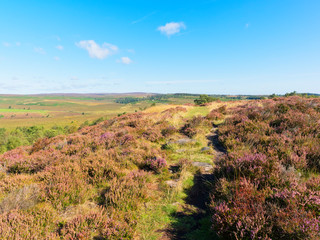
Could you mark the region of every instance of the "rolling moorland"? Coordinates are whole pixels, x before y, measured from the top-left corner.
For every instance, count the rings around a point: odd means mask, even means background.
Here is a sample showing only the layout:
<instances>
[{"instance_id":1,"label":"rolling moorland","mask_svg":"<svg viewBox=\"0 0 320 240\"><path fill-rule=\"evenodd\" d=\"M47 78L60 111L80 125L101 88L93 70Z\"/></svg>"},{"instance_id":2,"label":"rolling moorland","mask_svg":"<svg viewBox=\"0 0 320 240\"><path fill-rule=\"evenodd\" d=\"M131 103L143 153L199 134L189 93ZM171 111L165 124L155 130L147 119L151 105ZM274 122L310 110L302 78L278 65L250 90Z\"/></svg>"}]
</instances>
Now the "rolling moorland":
<instances>
[{"instance_id":1,"label":"rolling moorland","mask_svg":"<svg viewBox=\"0 0 320 240\"><path fill-rule=\"evenodd\" d=\"M269 99L240 100L236 97L224 98L209 103L193 104L198 95L161 97L150 95L131 96L85 96L34 96L30 97L1 96L0 114L4 116L0 120L3 138L0 160L0 239L217 239L320 239L320 99L292 94L283 97L273 96ZM24 141L15 143L21 136Z\"/></svg>"},{"instance_id":2,"label":"rolling moorland","mask_svg":"<svg viewBox=\"0 0 320 240\"><path fill-rule=\"evenodd\" d=\"M59 94L27 95L0 95L0 153L13 149L19 146L33 144L37 139L45 137L53 137L62 134L74 133L78 129L84 126L93 125L106 119L123 114L142 111L156 104L183 104L192 103L200 96L195 94L158 94L136 93L129 93L125 94ZM225 101L230 100L254 98L259 98L259 96L227 96L219 95L209 98L216 99L218 98Z\"/></svg>"}]
</instances>

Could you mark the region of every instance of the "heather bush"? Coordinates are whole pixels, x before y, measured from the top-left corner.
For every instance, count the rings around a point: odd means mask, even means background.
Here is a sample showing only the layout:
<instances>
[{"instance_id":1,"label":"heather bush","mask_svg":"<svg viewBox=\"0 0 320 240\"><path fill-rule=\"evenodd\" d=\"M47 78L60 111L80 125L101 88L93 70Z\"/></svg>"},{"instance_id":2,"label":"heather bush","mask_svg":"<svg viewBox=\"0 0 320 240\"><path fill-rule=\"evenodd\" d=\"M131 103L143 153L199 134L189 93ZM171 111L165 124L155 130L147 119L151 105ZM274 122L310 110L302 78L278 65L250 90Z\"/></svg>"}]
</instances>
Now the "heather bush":
<instances>
[{"instance_id":1,"label":"heather bush","mask_svg":"<svg viewBox=\"0 0 320 240\"><path fill-rule=\"evenodd\" d=\"M205 118L201 116L196 116L186 122L182 127L179 132L191 138L195 136L198 133L200 125L201 126L210 126L210 125L209 121Z\"/></svg>"},{"instance_id":2,"label":"heather bush","mask_svg":"<svg viewBox=\"0 0 320 240\"><path fill-rule=\"evenodd\" d=\"M215 110L213 110L207 115L207 119L212 120L218 120L223 119L224 115L219 112Z\"/></svg>"},{"instance_id":3,"label":"heather bush","mask_svg":"<svg viewBox=\"0 0 320 240\"><path fill-rule=\"evenodd\" d=\"M55 225L55 215L53 211L49 208L44 206L41 208L36 208L30 211L14 210L4 213L0 215L0 239L43 239L58 240L59 238L56 232Z\"/></svg>"},{"instance_id":4,"label":"heather bush","mask_svg":"<svg viewBox=\"0 0 320 240\"><path fill-rule=\"evenodd\" d=\"M219 109L214 109L210 111L210 112L206 117L207 119L212 120L219 120L224 118L224 116L227 112L226 106L225 105L218 108Z\"/></svg>"},{"instance_id":5,"label":"heather bush","mask_svg":"<svg viewBox=\"0 0 320 240\"><path fill-rule=\"evenodd\" d=\"M138 171L134 172L131 172L124 177L120 178L113 178L109 183L109 187L105 191L104 197L105 205L107 208L111 206L112 207L119 210L124 210L129 211L136 210L140 204L141 204L146 200L147 196L147 190L146 186L148 178L146 173L142 171Z\"/></svg>"},{"instance_id":6,"label":"heather bush","mask_svg":"<svg viewBox=\"0 0 320 240\"><path fill-rule=\"evenodd\" d=\"M66 222L60 224L59 235L65 239L71 240L102 239L132 239L133 233L128 230L126 223L122 223L118 221L111 219L103 208L100 208L99 211L92 211L86 214L82 214L74 217L73 219Z\"/></svg>"},{"instance_id":7,"label":"heather bush","mask_svg":"<svg viewBox=\"0 0 320 240\"><path fill-rule=\"evenodd\" d=\"M158 173L167 166L166 160L164 158L154 157L150 157L152 158L148 158L145 160L143 168L148 169L146 170L151 170L157 173Z\"/></svg>"},{"instance_id":8,"label":"heather bush","mask_svg":"<svg viewBox=\"0 0 320 240\"><path fill-rule=\"evenodd\" d=\"M228 151L227 156L218 162L214 174L216 178L213 186L211 207L213 214L213 227L222 238L227 239L319 239L320 213L320 193L318 185L319 181L318 177L307 178L314 172L319 173L319 158L320 134L319 121L320 115L318 110L319 100L313 99L305 99L297 97L267 99L256 104L248 104L234 108L231 112L232 116L226 120L224 124L219 127L219 139Z\"/></svg>"},{"instance_id":9,"label":"heather bush","mask_svg":"<svg viewBox=\"0 0 320 240\"><path fill-rule=\"evenodd\" d=\"M1 233L4 239L89 239L94 237L104 239L132 239L134 234L139 212L144 202L149 201L150 180L149 175L157 173L166 167L165 156L160 143L163 138L162 130L167 128L170 135L174 130L169 128L169 121L159 121L162 116L154 119L151 115L138 113L123 115L117 118L98 123L93 126L84 126L76 133L64 136L40 139L32 147L21 147L10 151L0 156L0 188L1 192L0 199L5 200L0 207L4 212L0 217ZM29 206L19 201L19 204L8 204L10 199L15 196L23 196L15 193L23 192L24 186L33 186L32 183L38 186L33 203ZM80 215L72 215L65 219L62 214L68 209L83 205L89 201L102 205L99 211L84 212ZM33 222L32 217L38 216L45 217L45 213L32 211L41 206L48 206L53 217L44 221ZM16 207L27 208L24 212L13 209L8 205ZM148 173L138 169L142 168L152 170ZM158 156L154 161L152 156ZM12 226L12 232L8 231ZM153 160L149 162L145 159ZM159 190L154 187L155 191Z\"/></svg>"},{"instance_id":10,"label":"heather bush","mask_svg":"<svg viewBox=\"0 0 320 240\"><path fill-rule=\"evenodd\" d=\"M87 179L85 175L77 164L65 163L64 165L54 166L47 169L47 171L40 175L39 178L43 184L42 199L51 203L55 208L62 209L70 205L75 204L79 204L85 202L91 195L92 189L92 185L88 184Z\"/></svg>"},{"instance_id":11,"label":"heather bush","mask_svg":"<svg viewBox=\"0 0 320 240\"><path fill-rule=\"evenodd\" d=\"M169 126L161 130L161 134L165 137L175 134L177 131L177 129L173 126Z\"/></svg>"},{"instance_id":12,"label":"heather bush","mask_svg":"<svg viewBox=\"0 0 320 240\"><path fill-rule=\"evenodd\" d=\"M156 142L160 140L161 138L162 140L162 136L160 130L157 128L148 128L147 130L142 133L143 137L148 140L152 142Z\"/></svg>"},{"instance_id":13,"label":"heather bush","mask_svg":"<svg viewBox=\"0 0 320 240\"><path fill-rule=\"evenodd\" d=\"M267 159L266 155L262 154L248 154L250 155L245 155L241 157L236 157L230 156L226 158L221 159L216 169L216 176L221 176L226 178L230 180L235 180L233 179L243 177L249 179L254 182L258 185L269 185L272 178L270 178L270 173L277 171L277 166L275 160Z\"/></svg>"},{"instance_id":14,"label":"heather bush","mask_svg":"<svg viewBox=\"0 0 320 240\"><path fill-rule=\"evenodd\" d=\"M242 178L239 183L232 187L232 198L226 201L212 201L212 205L211 205L213 213L212 219L214 228L221 237L225 239L268 239L268 234L270 226L267 225L268 217L265 211L263 202L265 198L263 192L259 192L253 184Z\"/></svg>"}]
</instances>

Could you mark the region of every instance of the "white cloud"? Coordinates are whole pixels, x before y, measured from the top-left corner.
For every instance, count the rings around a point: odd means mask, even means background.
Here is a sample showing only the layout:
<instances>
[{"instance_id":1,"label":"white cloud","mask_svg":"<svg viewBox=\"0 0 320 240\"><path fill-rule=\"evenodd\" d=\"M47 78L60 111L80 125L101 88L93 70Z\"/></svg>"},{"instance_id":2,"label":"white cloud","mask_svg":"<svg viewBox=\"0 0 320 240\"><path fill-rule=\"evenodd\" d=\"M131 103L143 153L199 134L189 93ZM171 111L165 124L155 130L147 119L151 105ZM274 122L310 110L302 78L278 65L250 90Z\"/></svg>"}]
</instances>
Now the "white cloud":
<instances>
[{"instance_id":1,"label":"white cloud","mask_svg":"<svg viewBox=\"0 0 320 240\"><path fill-rule=\"evenodd\" d=\"M118 47L114 45L107 43L103 43L101 46L98 44L93 40L84 40L77 43L75 44L80 48L82 48L88 51L89 55L91 58L104 59L110 55L111 55L117 51L118 49Z\"/></svg>"},{"instance_id":2,"label":"white cloud","mask_svg":"<svg viewBox=\"0 0 320 240\"><path fill-rule=\"evenodd\" d=\"M204 83L218 82L218 80L174 80L172 81L150 81L146 82L146 84L153 85L168 85L179 84L183 84Z\"/></svg>"},{"instance_id":3,"label":"white cloud","mask_svg":"<svg viewBox=\"0 0 320 240\"><path fill-rule=\"evenodd\" d=\"M63 50L65 48L61 45L59 45L55 47L59 50Z\"/></svg>"},{"instance_id":4,"label":"white cloud","mask_svg":"<svg viewBox=\"0 0 320 240\"><path fill-rule=\"evenodd\" d=\"M3 42L3 46L7 47L16 46L18 47L22 45L21 44L20 42L11 43L7 42Z\"/></svg>"},{"instance_id":5,"label":"white cloud","mask_svg":"<svg viewBox=\"0 0 320 240\"><path fill-rule=\"evenodd\" d=\"M7 42L3 42L3 46L8 47L12 46L11 45L11 44Z\"/></svg>"},{"instance_id":6,"label":"white cloud","mask_svg":"<svg viewBox=\"0 0 320 240\"><path fill-rule=\"evenodd\" d=\"M121 57L121 58L120 62L124 64L131 64L133 61L128 57Z\"/></svg>"},{"instance_id":7,"label":"white cloud","mask_svg":"<svg viewBox=\"0 0 320 240\"><path fill-rule=\"evenodd\" d=\"M45 50L44 49L39 47L35 47L34 50L36 52L40 54L46 54Z\"/></svg>"},{"instance_id":8,"label":"white cloud","mask_svg":"<svg viewBox=\"0 0 320 240\"><path fill-rule=\"evenodd\" d=\"M57 56L56 55L53 59L57 61L61 60L59 59L61 58Z\"/></svg>"},{"instance_id":9,"label":"white cloud","mask_svg":"<svg viewBox=\"0 0 320 240\"><path fill-rule=\"evenodd\" d=\"M70 79L71 80L76 81L74 80L79 80L79 78L75 76L71 76Z\"/></svg>"},{"instance_id":10,"label":"white cloud","mask_svg":"<svg viewBox=\"0 0 320 240\"><path fill-rule=\"evenodd\" d=\"M158 27L158 29L157 30L161 32L163 34L169 36L173 35L180 32L182 28L183 29L186 29L186 27L184 23L182 22L169 22L171 23L166 23L166 25Z\"/></svg>"}]
</instances>

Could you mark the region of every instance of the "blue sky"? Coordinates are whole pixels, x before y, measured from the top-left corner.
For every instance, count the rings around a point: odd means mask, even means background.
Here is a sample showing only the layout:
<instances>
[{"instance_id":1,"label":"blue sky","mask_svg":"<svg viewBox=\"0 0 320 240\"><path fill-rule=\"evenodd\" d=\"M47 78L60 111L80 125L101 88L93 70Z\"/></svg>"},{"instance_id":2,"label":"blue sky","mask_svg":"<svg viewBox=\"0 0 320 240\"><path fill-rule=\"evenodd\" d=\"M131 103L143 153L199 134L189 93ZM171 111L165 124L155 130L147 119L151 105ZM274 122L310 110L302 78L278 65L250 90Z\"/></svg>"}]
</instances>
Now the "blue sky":
<instances>
[{"instance_id":1,"label":"blue sky","mask_svg":"<svg viewBox=\"0 0 320 240\"><path fill-rule=\"evenodd\" d=\"M284 93L292 91L320 93L320 0L196 0L126 1L122 0L112 1L103 0L73 1L57 0L35 1L1 0L0 5L0 93L15 93L24 94L31 93L76 92L80 93L145 92L169 93L178 92L224 94L259 94Z\"/></svg>"}]
</instances>

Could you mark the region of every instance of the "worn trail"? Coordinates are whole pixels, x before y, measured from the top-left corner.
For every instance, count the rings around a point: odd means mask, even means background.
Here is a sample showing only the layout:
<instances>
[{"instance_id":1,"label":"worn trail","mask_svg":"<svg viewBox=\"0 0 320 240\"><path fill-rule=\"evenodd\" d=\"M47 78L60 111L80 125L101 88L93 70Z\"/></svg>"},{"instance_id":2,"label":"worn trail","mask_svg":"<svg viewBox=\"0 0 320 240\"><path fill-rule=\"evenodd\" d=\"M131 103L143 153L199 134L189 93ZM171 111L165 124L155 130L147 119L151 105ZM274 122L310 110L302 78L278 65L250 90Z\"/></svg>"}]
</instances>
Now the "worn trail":
<instances>
[{"instance_id":1,"label":"worn trail","mask_svg":"<svg viewBox=\"0 0 320 240\"><path fill-rule=\"evenodd\" d=\"M191 188L186 190L187 196L185 203L182 207L181 211L176 212L175 215L176 222L172 224L163 236L162 240L170 240L199 239L200 236L202 240L219 238L214 233L210 231L211 223L208 205L210 202L210 191L214 177L212 171L212 166L210 169L207 164L199 164L193 164L199 167L199 171L194 175L194 184ZM210 133L207 137L208 141L208 146L212 148L215 152L215 156L212 162L218 161L226 155L226 151L223 146L219 141L218 130L217 126L214 126Z\"/></svg>"}]
</instances>

